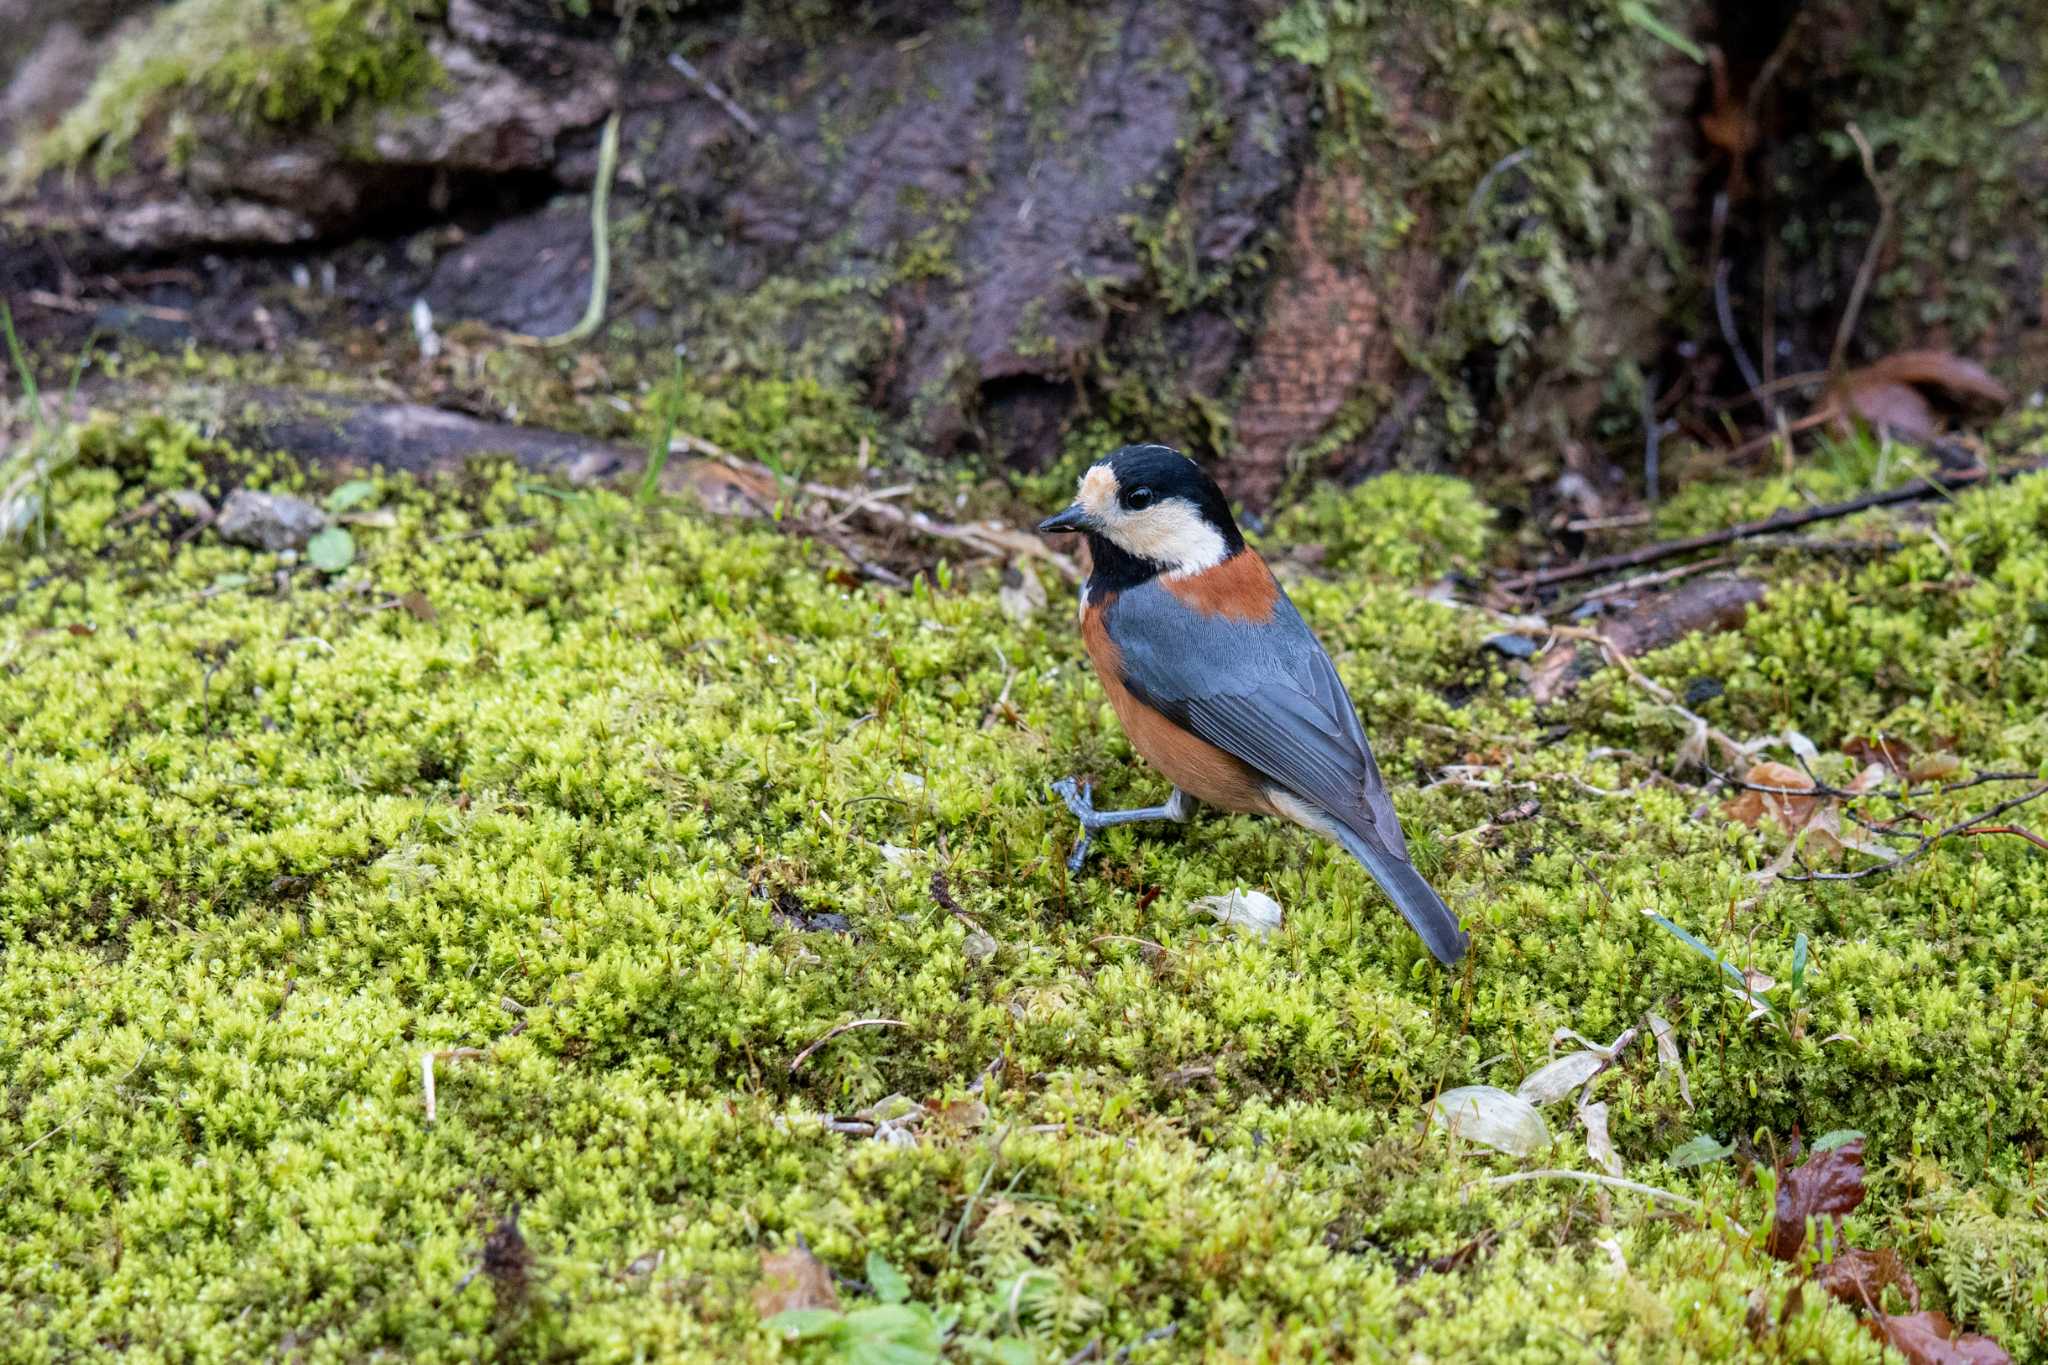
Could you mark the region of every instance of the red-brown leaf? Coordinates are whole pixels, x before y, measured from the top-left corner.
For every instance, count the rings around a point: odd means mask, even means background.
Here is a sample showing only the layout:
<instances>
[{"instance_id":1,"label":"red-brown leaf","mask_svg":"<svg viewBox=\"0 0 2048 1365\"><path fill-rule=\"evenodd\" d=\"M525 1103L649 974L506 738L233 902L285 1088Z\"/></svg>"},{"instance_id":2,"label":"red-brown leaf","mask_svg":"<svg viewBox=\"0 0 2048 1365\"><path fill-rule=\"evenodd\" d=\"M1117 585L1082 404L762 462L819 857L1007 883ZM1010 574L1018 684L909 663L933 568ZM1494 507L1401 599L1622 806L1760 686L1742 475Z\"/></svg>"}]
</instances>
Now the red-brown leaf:
<instances>
[{"instance_id":1,"label":"red-brown leaf","mask_svg":"<svg viewBox=\"0 0 2048 1365\"><path fill-rule=\"evenodd\" d=\"M1888 1286L1896 1286L1914 1309L1919 1307L1919 1290L1897 1254L1890 1250L1845 1249L1818 1270L1819 1283L1828 1293L1842 1302L1876 1311L1881 1307L1883 1290Z\"/></svg>"},{"instance_id":2,"label":"red-brown leaf","mask_svg":"<svg viewBox=\"0 0 2048 1365\"><path fill-rule=\"evenodd\" d=\"M1945 351L1933 350L1912 350L1890 355L1845 376L1845 384L1855 381L1902 384L1940 390L1957 403L1976 401L1988 406L2003 407L2012 401L2011 393L1978 364Z\"/></svg>"},{"instance_id":3,"label":"red-brown leaf","mask_svg":"<svg viewBox=\"0 0 2048 1365\"><path fill-rule=\"evenodd\" d=\"M1833 1218L1837 1221L1860 1205L1865 1196L1863 1154L1864 1142L1858 1139L1812 1156L1807 1162L1780 1175L1777 1189L1775 1213L1766 1244L1767 1253L1783 1261L1795 1261L1803 1245L1807 1219Z\"/></svg>"},{"instance_id":4,"label":"red-brown leaf","mask_svg":"<svg viewBox=\"0 0 2048 1365\"><path fill-rule=\"evenodd\" d=\"M1940 1312L1927 1311L1904 1315L1876 1315L1867 1321L1869 1329L1880 1341L1901 1353L1913 1365L2013 1365L2012 1358L1994 1339L1976 1334L1954 1335L1953 1324Z\"/></svg>"},{"instance_id":5,"label":"red-brown leaf","mask_svg":"<svg viewBox=\"0 0 2048 1365\"><path fill-rule=\"evenodd\" d=\"M1888 432L1906 441L1918 443L1931 439L1938 431L1938 422L1931 405L1919 390L1907 384L1874 380L1853 374L1843 381L1839 396L1845 409L1864 424L1880 432Z\"/></svg>"},{"instance_id":6,"label":"red-brown leaf","mask_svg":"<svg viewBox=\"0 0 2048 1365\"><path fill-rule=\"evenodd\" d=\"M1916 443L1933 437L1940 426L1929 397L1937 394L1956 406L2005 407L2013 395L1977 363L1942 350L1916 350L1897 353L1841 376L1830 395L1839 408L1872 427L1889 431Z\"/></svg>"}]
</instances>

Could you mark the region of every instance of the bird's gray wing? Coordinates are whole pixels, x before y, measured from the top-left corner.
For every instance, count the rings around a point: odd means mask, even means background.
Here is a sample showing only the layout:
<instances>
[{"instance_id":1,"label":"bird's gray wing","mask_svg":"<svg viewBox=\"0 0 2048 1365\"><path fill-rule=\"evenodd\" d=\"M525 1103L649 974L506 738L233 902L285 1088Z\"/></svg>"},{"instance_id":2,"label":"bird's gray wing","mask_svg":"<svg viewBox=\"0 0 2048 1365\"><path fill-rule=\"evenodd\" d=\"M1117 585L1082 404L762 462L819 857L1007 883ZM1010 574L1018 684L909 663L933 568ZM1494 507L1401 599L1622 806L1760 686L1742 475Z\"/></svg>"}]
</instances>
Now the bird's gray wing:
<instances>
[{"instance_id":1,"label":"bird's gray wing","mask_svg":"<svg viewBox=\"0 0 2048 1365\"><path fill-rule=\"evenodd\" d=\"M1405 845L1390 799L1355 710L1329 656L1283 593L1269 622L1250 623L1195 611L1155 582L1124 592L1107 609L1106 626L1121 655L1122 682L1140 699L1199 736L1243 761L1277 786L1308 801L1381 850L1406 861Z\"/></svg>"}]
</instances>

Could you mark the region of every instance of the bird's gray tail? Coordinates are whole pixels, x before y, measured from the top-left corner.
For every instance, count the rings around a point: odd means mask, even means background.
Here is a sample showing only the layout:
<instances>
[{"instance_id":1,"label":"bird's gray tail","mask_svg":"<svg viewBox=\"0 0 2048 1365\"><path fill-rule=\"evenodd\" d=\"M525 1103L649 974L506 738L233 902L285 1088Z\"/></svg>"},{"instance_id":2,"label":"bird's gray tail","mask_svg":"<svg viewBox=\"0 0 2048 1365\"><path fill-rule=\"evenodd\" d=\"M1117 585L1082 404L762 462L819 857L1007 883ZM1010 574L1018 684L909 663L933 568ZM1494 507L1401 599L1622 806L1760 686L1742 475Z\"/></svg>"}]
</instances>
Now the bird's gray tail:
<instances>
[{"instance_id":1,"label":"bird's gray tail","mask_svg":"<svg viewBox=\"0 0 2048 1365\"><path fill-rule=\"evenodd\" d=\"M1456 916L1407 859L1373 847L1367 840L1340 824L1333 831L1340 842L1364 866L1439 962L1449 967L1460 961L1469 943L1469 936L1460 928Z\"/></svg>"}]
</instances>

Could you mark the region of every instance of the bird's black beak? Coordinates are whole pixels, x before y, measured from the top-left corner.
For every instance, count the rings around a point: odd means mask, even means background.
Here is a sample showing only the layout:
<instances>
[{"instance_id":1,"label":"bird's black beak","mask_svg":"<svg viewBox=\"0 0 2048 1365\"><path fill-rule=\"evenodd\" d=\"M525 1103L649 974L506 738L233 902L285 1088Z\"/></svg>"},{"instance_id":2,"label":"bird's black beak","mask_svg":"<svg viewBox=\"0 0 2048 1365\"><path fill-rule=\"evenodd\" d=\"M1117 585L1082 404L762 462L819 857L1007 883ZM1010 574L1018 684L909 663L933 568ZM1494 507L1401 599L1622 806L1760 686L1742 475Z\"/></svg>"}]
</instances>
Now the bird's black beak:
<instances>
[{"instance_id":1,"label":"bird's black beak","mask_svg":"<svg viewBox=\"0 0 2048 1365\"><path fill-rule=\"evenodd\" d=\"M1076 532L1086 530L1090 523L1090 517L1082 506L1076 504L1068 507L1061 512L1039 523L1037 530L1042 533Z\"/></svg>"}]
</instances>

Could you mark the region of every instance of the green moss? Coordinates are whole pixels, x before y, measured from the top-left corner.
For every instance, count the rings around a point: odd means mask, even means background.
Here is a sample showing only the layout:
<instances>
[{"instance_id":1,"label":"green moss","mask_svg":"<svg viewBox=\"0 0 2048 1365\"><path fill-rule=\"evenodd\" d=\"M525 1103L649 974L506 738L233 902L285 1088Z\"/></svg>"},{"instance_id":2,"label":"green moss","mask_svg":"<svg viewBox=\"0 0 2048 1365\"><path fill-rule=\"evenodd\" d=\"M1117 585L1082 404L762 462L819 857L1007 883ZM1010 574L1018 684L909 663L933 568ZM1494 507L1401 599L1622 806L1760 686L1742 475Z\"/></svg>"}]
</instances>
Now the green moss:
<instances>
[{"instance_id":1,"label":"green moss","mask_svg":"<svg viewBox=\"0 0 2048 1365\"><path fill-rule=\"evenodd\" d=\"M1022 1336L1041 1360L1175 1326L1154 1359L1380 1354L1437 1359L1722 1359L1752 1351L1750 1291L1780 1310L1792 1278L1759 1250L1769 1196L1727 1164L1672 1170L1667 1153L1696 1132L1768 1143L1845 1126L1868 1133L1873 1191L1846 1236L1906 1251L1933 1301L2043 1361L2039 1146L2048 1115L2048 861L2021 839L1956 840L1889 880L1756 889L1775 836L1727 824L1666 775L1683 726L1612 673L1545 715L1475 646L1491 619L1418 598L1404 578L1484 548L1464 494L1447 484L1390 480L1352 495L1351 513L1418 527L1426 556L1395 534L1359 540L1342 571L1293 586L1368 718L1419 860L1474 929L1470 973L1442 974L1344 856L1274 823L1208 815L1180 833L1113 830L1084 878L1063 873L1070 823L1044 783L1088 771L1115 805L1158 796L1083 666L1068 606L1013 620L987 572L893 593L843 587L832 557L785 538L484 466L434 489L383 478L355 567L336 578L127 516L160 484L285 480L318 497L324 482L162 423L82 432L88 459L58 478L50 548L0 559L0 1020L1 1276L11 1360L116 1352L185 1358L776 1358L751 1301L762 1256L799 1238L848 1276L879 1251L965 1333ZM1802 561L1741 629L1644 660L1659 681L1723 677L1715 722L1748 734L1795 725L1828 750L1876 725L1987 767L2037 767L2047 749L2048 478L1959 497L1934 528L1844 579ZM1418 1128L1440 1087L1516 1081L1542 1062L1559 1027L1609 1039L1650 1008L1677 1024L1693 1107L1641 1042L1601 1084L1627 1174L1707 1204L1715 1218L1558 1183L1484 1184L1520 1166ZM1638 913L1648 906L1783 982L1796 933L1814 945L1802 996L1753 1024L1706 964ZM1782 1331L1793 1359L1874 1361L1855 1315L1810 1291ZM821 1127L887 1100L963 1102L979 1082L979 1110L927 1115L899 1147ZM1191 909L1195 897L1259 886L1287 907L1283 933L1244 939ZM474 1269L488 1226L515 1207L536 1264L525 1294ZM1442 764L1480 762L1541 795L1541 818L1473 834L1524 792L1418 782ZM461 1046L483 1055L439 1063L437 1121L423 1117L421 1054ZM1542 1166L1591 1169L1566 1112ZM935 872L996 951L930 895ZM847 916L851 936L795 927L823 910ZM1488 1233L1461 1271L1422 1269ZM1967 792L1925 803L1935 819L1969 808Z\"/></svg>"},{"instance_id":2,"label":"green moss","mask_svg":"<svg viewBox=\"0 0 2048 1365\"><path fill-rule=\"evenodd\" d=\"M145 126L162 117L196 109L222 113L242 125L329 123L354 106L396 101L424 88L435 72L420 21L440 13L442 0L180 0L162 9L143 30L121 44L97 75L83 100L29 152L29 170L82 164L90 157L102 175L114 169ZM175 135L168 144L177 155L180 141Z\"/></svg>"},{"instance_id":3,"label":"green moss","mask_svg":"<svg viewBox=\"0 0 2048 1365\"><path fill-rule=\"evenodd\" d=\"M647 406L654 424L699 437L737 455L795 475L852 467L864 449L871 458L895 462L904 454L886 442L881 426L852 390L808 378L758 379L740 375L705 380L687 373L656 387Z\"/></svg>"},{"instance_id":4,"label":"green moss","mask_svg":"<svg viewBox=\"0 0 2048 1365\"><path fill-rule=\"evenodd\" d=\"M710 379L731 375L759 377L806 376L830 387L858 382L874 372L894 340L881 300L888 272L849 258L852 252L850 233L806 249L789 269L744 292L730 287L734 261L713 241L672 224L688 215L679 209L674 216L659 215L644 234L623 249L620 272L640 281L667 321L657 336L665 350L679 333L687 344L686 364L691 373Z\"/></svg>"},{"instance_id":5,"label":"green moss","mask_svg":"<svg viewBox=\"0 0 2048 1365\"><path fill-rule=\"evenodd\" d=\"M1289 505L1273 523L1274 542L1290 546L1313 542L1325 547L1324 567L1332 571L1348 571L1410 582L1437 577L1455 567L1472 568L1486 553L1493 512L1464 481L1435 475L1389 474L1367 480L1348 490L1325 485Z\"/></svg>"}]
</instances>

